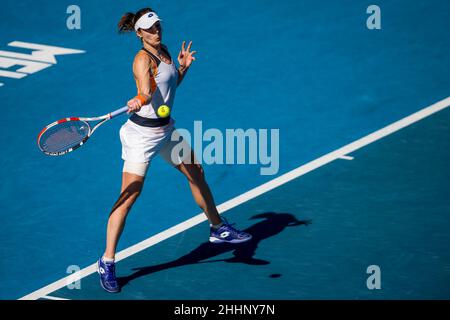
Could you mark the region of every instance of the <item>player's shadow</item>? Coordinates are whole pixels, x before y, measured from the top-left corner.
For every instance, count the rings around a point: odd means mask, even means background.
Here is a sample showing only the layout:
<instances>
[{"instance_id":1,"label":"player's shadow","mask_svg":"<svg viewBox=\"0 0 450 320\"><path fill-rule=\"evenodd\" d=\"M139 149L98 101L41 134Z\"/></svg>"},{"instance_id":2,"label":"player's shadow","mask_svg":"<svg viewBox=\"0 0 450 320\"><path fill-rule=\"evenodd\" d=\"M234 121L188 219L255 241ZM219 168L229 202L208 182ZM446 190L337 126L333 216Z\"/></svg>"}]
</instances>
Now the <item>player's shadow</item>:
<instances>
[{"instance_id":1,"label":"player's shadow","mask_svg":"<svg viewBox=\"0 0 450 320\"><path fill-rule=\"evenodd\" d=\"M252 235L252 240L239 244L231 244L225 243L217 244L213 244L209 242L202 243L201 245L185 255L175 260L157 265L135 268L136 272L124 277L118 277L119 284L123 286L134 279L167 269L193 264L217 262L222 261L229 263L242 263L252 265L265 265L271 262L254 257L259 243L263 240L276 235L283 231L286 227L290 227L310 224L311 220L298 220L294 215L287 213L268 212L255 215L250 219L264 219L244 230ZM233 257L226 259L207 260L227 252L232 252Z\"/></svg>"}]
</instances>

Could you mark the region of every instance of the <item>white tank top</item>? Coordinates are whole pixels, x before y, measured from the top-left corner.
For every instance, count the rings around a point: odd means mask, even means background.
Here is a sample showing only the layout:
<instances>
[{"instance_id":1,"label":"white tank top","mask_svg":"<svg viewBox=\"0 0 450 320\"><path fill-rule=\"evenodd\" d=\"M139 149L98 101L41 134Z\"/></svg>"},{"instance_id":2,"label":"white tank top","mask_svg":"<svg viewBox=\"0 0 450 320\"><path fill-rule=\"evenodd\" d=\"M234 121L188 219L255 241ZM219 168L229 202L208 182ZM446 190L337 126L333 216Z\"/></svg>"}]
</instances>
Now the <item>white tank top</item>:
<instances>
[{"instance_id":1,"label":"white tank top","mask_svg":"<svg viewBox=\"0 0 450 320\"><path fill-rule=\"evenodd\" d=\"M157 65L157 68L153 69L153 74L156 84L156 90L153 92L151 101L149 104L143 105L141 109L136 114L142 117L156 119L154 118L159 118L156 112L161 105L168 105L172 113L175 95L177 87L178 75L178 71L175 64L170 55L166 47L162 46L163 49L172 61L172 63L168 64L163 61L144 48L142 49L145 51L153 58Z\"/></svg>"}]
</instances>

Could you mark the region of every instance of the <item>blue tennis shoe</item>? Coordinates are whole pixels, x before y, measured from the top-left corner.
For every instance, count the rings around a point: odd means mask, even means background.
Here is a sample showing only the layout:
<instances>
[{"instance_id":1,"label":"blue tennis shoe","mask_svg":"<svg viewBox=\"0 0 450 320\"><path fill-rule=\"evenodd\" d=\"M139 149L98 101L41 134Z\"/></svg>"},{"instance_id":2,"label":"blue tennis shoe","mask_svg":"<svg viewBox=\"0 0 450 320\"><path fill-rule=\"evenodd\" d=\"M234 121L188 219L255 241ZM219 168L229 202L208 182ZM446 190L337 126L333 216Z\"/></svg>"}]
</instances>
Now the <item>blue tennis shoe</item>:
<instances>
[{"instance_id":1,"label":"blue tennis shoe","mask_svg":"<svg viewBox=\"0 0 450 320\"><path fill-rule=\"evenodd\" d=\"M235 229L232 225L225 221L224 221L223 225L219 229L210 228L210 236L209 241L212 243L221 243L225 242L230 243L242 243L248 241L252 239L251 235L245 232Z\"/></svg>"},{"instance_id":2,"label":"blue tennis shoe","mask_svg":"<svg viewBox=\"0 0 450 320\"><path fill-rule=\"evenodd\" d=\"M111 293L115 293L120 291L119 285L116 278L115 271L115 263L113 262L106 262L101 258L99 258L97 266L97 270L100 276L100 283L103 289Z\"/></svg>"}]
</instances>

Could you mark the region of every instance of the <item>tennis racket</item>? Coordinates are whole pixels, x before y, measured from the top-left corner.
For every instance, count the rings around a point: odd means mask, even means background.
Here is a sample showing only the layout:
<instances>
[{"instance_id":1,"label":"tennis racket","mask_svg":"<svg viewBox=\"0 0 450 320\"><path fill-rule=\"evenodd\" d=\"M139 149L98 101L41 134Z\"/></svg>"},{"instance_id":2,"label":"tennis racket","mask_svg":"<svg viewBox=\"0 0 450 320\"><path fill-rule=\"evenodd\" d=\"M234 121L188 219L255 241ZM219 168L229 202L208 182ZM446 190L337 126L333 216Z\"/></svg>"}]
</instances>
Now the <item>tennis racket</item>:
<instances>
[{"instance_id":1,"label":"tennis racket","mask_svg":"<svg viewBox=\"0 0 450 320\"><path fill-rule=\"evenodd\" d=\"M116 116L124 113L128 111L128 106L125 106L108 114L102 116L91 118L83 118L75 117L65 118L54 122L46 126L38 135L37 141L39 149L47 155L54 156L60 156L75 150L83 145L100 125ZM93 123L97 121L101 121L96 124Z\"/></svg>"}]
</instances>

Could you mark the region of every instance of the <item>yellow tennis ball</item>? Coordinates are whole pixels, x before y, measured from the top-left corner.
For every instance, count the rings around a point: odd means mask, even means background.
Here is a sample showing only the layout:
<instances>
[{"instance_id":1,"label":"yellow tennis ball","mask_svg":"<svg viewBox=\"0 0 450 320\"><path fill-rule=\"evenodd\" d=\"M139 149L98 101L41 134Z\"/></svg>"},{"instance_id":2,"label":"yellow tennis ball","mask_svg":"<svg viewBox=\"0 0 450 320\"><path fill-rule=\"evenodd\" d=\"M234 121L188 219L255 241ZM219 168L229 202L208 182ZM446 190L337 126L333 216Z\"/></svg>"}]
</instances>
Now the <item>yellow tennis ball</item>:
<instances>
[{"instance_id":1,"label":"yellow tennis ball","mask_svg":"<svg viewBox=\"0 0 450 320\"><path fill-rule=\"evenodd\" d=\"M164 118L168 117L170 114L170 107L166 105L162 105L158 108L157 112L158 116Z\"/></svg>"}]
</instances>

